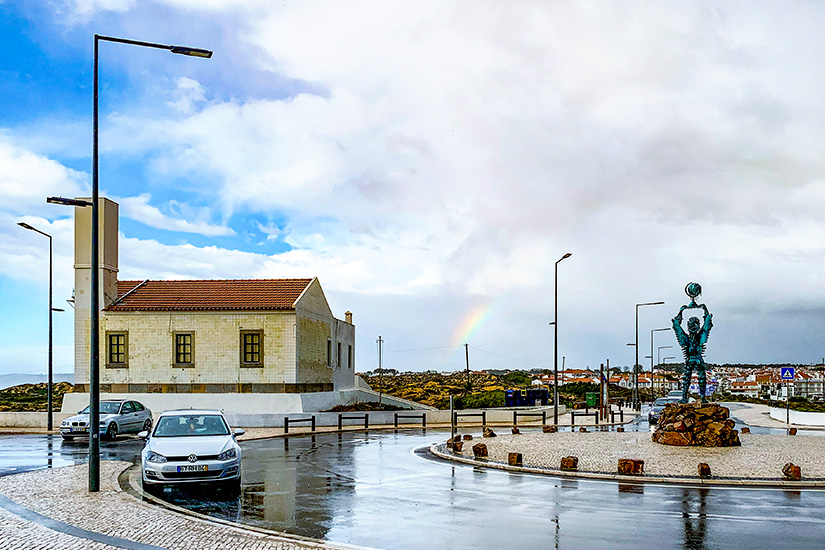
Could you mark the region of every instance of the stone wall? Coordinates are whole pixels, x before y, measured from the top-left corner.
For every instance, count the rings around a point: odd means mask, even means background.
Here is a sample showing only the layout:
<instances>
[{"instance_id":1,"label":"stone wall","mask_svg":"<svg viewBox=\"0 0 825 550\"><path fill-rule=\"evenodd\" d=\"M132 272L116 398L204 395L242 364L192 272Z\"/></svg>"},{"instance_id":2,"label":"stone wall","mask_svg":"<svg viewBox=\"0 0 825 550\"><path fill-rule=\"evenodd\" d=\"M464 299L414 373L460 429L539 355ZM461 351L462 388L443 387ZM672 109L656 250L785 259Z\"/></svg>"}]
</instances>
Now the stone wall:
<instances>
[{"instance_id":1,"label":"stone wall","mask_svg":"<svg viewBox=\"0 0 825 550\"><path fill-rule=\"evenodd\" d=\"M186 391L186 387L211 387L218 391L232 391L215 385L251 385L296 384L295 358L296 350L294 334L296 318L294 312L104 312L101 316L101 384L121 385L165 385ZM241 330L263 330L263 365L258 367L241 366L240 347L240 334ZM128 333L128 367L107 367L106 334L110 331L124 331ZM174 333L190 331L194 333L194 364L190 367L173 366ZM164 388L148 389L142 391L164 392ZM141 391L133 386L127 391Z\"/></svg>"}]
</instances>

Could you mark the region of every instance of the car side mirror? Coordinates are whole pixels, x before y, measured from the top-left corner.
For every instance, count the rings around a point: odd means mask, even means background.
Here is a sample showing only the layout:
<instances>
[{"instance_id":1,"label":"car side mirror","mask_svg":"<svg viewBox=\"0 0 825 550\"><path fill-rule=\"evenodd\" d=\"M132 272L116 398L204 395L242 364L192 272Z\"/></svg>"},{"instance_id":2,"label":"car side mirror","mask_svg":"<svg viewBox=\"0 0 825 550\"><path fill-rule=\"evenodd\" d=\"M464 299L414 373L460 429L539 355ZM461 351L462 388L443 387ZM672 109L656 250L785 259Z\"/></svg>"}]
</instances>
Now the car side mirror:
<instances>
[{"instance_id":1,"label":"car side mirror","mask_svg":"<svg viewBox=\"0 0 825 550\"><path fill-rule=\"evenodd\" d=\"M140 438L145 440L148 438L149 434L149 432L145 430L143 431L141 431L136 435Z\"/></svg>"},{"instance_id":2,"label":"car side mirror","mask_svg":"<svg viewBox=\"0 0 825 550\"><path fill-rule=\"evenodd\" d=\"M244 429L238 428L234 430L234 432L233 436L236 437L243 435L246 433Z\"/></svg>"}]
</instances>

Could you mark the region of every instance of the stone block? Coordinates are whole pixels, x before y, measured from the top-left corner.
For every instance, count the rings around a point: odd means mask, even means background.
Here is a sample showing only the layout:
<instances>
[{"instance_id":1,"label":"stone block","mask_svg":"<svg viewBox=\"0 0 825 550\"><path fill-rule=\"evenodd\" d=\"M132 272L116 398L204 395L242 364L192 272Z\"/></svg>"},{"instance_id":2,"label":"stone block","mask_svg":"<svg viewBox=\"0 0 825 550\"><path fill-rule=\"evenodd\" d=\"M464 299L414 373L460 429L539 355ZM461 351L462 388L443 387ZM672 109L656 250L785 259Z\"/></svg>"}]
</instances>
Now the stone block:
<instances>
[{"instance_id":1,"label":"stone block","mask_svg":"<svg viewBox=\"0 0 825 550\"><path fill-rule=\"evenodd\" d=\"M625 432L625 428L622 426L620 426L616 428L616 432Z\"/></svg>"},{"instance_id":2,"label":"stone block","mask_svg":"<svg viewBox=\"0 0 825 550\"><path fill-rule=\"evenodd\" d=\"M636 459L618 459L618 474L625 475L643 475L644 469L644 460Z\"/></svg>"},{"instance_id":3,"label":"stone block","mask_svg":"<svg viewBox=\"0 0 825 550\"><path fill-rule=\"evenodd\" d=\"M488 450L486 444L482 443L476 443L472 448L475 458L486 458L488 455Z\"/></svg>"},{"instance_id":4,"label":"stone block","mask_svg":"<svg viewBox=\"0 0 825 550\"><path fill-rule=\"evenodd\" d=\"M711 475L711 470L710 466L706 463L699 463L698 466L698 473L699 477L710 477Z\"/></svg>"},{"instance_id":5,"label":"stone block","mask_svg":"<svg viewBox=\"0 0 825 550\"><path fill-rule=\"evenodd\" d=\"M557 430L556 426L544 425L542 428L543 433L555 433Z\"/></svg>"},{"instance_id":6,"label":"stone block","mask_svg":"<svg viewBox=\"0 0 825 550\"><path fill-rule=\"evenodd\" d=\"M797 428L793 427L788 429L788 435L790 435L792 436L797 434Z\"/></svg>"},{"instance_id":7,"label":"stone block","mask_svg":"<svg viewBox=\"0 0 825 550\"><path fill-rule=\"evenodd\" d=\"M463 438L465 441L469 441L473 439L473 436L468 434L465 434L463 437Z\"/></svg>"},{"instance_id":8,"label":"stone block","mask_svg":"<svg viewBox=\"0 0 825 550\"><path fill-rule=\"evenodd\" d=\"M790 463L786 463L782 469L783 476L787 479L796 481L801 480L801 470L800 466L794 464L789 462Z\"/></svg>"},{"instance_id":9,"label":"stone block","mask_svg":"<svg viewBox=\"0 0 825 550\"><path fill-rule=\"evenodd\" d=\"M741 434L749 434L750 432L750 428L748 427L743 427L741 430Z\"/></svg>"},{"instance_id":10,"label":"stone block","mask_svg":"<svg viewBox=\"0 0 825 550\"><path fill-rule=\"evenodd\" d=\"M578 457L572 456L562 457L560 467L561 465L561 470L568 471L577 471L578 467Z\"/></svg>"},{"instance_id":11,"label":"stone block","mask_svg":"<svg viewBox=\"0 0 825 550\"><path fill-rule=\"evenodd\" d=\"M508 455L508 464L512 466L523 466L523 458L522 453L510 452Z\"/></svg>"},{"instance_id":12,"label":"stone block","mask_svg":"<svg viewBox=\"0 0 825 550\"><path fill-rule=\"evenodd\" d=\"M495 432L491 429L488 427L484 427L483 432L483 437L495 437L497 436Z\"/></svg>"},{"instance_id":13,"label":"stone block","mask_svg":"<svg viewBox=\"0 0 825 550\"><path fill-rule=\"evenodd\" d=\"M513 426L511 430L513 435L518 434L520 434L520 431L518 427L514 426Z\"/></svg>"},{"instance_id":14,"label":"stone block","mask_svg":"<svg viewBox=\"0 0 825 550\"><path fill-rule=\"evenodd\" d=\"M453 442L452 447L454 452L462 452L463 442L459 441L457 442Z\"/></svg>"},{"instance_id":15,"label":"stone block","mask_svg":"<svg viewBox=\"0 0 825 550\"><path fill-rule=\"evenodd\" d=\"M579 432L584 433L588 432L587 428L585 427L580 427L579 430Z\"/></svg>"}]
</instances>

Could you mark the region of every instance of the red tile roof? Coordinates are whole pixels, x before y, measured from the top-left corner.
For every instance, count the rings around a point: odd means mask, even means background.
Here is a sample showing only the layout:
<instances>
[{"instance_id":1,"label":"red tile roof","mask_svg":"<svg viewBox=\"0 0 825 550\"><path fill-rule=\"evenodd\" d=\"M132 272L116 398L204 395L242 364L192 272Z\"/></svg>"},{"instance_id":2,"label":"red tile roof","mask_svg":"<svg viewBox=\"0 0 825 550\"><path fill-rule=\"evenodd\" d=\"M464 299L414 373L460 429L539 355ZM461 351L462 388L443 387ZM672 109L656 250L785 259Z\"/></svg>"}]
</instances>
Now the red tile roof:
<instances>
[{"instance_id":1,"label":"red tile roof","mask_svg":"<svg viewBox=\"0 0 825 550\"><path fill-rule=\"evenodd\" d=\"M138 311L211 311L244 310L291 310L299 296L309 285L313 279L250 279L246 280L161 280L137 281L117 281L118 300L105 311L121 312Z\"/></svg>"}]
</instances>

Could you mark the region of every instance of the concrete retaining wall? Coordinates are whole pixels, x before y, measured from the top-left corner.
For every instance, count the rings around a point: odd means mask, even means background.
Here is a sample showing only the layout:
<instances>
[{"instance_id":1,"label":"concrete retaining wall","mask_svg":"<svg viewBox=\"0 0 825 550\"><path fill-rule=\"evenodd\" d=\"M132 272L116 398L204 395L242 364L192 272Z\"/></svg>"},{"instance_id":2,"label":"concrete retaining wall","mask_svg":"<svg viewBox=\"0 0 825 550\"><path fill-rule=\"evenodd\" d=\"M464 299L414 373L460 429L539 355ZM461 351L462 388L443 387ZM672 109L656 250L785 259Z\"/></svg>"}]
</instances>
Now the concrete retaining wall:
<instances>
[{"instance_id":1,"label":"concrete retaining wall","mask_svg":"<svg viewBox=\"0 0 825 550\"><path fill-rule=\"evenodd\" d=\"M46 412L0 412L0 426L4 427L19 428L46 428L48 421ZM62 421L76 413L71 413L53 412L53 424L55 428L59 426Z\"/></svg>"},{"instance_id":2,"label":"concrete retaining wall","mask_svg":"<svg viewBox=\"0 0 825 550\"><path fill-rule=\"evenodd\" d=\"M804 412L791 410L789 410L790 424L814 426L825 426L825 413ZM787 414L785 408L770 407L770 417L781 422L786 422Z\"/></svg>"}]
</instances>

